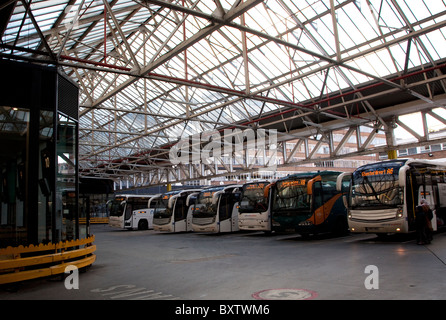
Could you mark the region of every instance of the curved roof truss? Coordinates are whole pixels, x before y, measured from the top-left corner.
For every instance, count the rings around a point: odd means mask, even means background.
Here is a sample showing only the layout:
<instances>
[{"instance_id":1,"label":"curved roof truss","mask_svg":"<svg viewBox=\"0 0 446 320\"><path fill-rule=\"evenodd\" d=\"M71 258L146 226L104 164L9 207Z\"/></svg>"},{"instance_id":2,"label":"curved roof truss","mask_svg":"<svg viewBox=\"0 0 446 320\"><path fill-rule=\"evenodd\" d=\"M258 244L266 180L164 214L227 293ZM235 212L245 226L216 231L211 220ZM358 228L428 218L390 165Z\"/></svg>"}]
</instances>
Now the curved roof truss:
<instances>
[{"instance_id":1,"label":"curved roof truss","mask_svg":"<svg viewBox=\"0 0 446 320\"><path fill-rule=\"evenodd\" d=\"M154 184L228 174L233 168L221 160L213 165L201 164L201 168L191 165L173 166L169 159L169 149L180 140L205 132L252 128L278 131L277 147L281 152L280 167L315 162L320 158L314 150L326 144L329 151L323 159L330 160L394 149L393 129L398 126L416 138L411 144L443 143L442 139L431 132L431 122L445 124L446 6L444 0L309 0L302 1L262 0L136 0L22 0L5 2L0 7L0 57L58 66L78 83L81 93L79 102L80 128L80 165L83 176L92 174L117 179L130 178ZM404 121L403 115L420 111L420 132ZM347 152L343 149L348 137L356 137L356 147ZM377 131L387 135L386 143L378 147L375 138ZM303 148L305 156L296 160L297 145ZM243 164L237 169L248 172L255 168ZM339 130L343 130L345 138L334 138ZM291 140L295 147L287 152L286 146Z\"/></svg>"}]
</instances>

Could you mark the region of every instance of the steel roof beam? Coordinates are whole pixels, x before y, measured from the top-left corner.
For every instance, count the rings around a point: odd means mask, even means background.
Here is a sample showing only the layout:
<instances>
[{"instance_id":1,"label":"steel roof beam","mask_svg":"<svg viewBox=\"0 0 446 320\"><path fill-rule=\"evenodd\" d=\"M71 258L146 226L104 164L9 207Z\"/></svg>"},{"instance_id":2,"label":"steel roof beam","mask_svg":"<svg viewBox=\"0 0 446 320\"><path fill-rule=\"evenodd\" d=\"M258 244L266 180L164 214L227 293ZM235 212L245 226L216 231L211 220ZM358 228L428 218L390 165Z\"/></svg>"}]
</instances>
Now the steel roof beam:
<instances>
[{"instance_id":1,"label":"steel roof beam","mask_svg":"<svg viewBox=\"0 0 446 320\"><path fill-rule=\"evenodd\" d=\"M388 94L394 91L398 93L399 89L395 88L389 90L380 92L371 96L367 96L351 100L338 104L329 106L321 109L320 112L328 111L337 107L344 105L369 99ZM348 126L350 122L350 124L366 123L374 120L366 117L362 119L362 121L360 117L354 117L356 118L342 119L342 127ZM286 118L285 120L288 120L301 117L314 113L308 107L308 112L294 116ZM163 129L180 123L184 120L178 120L173 123L169 124L164 124L161 128ZM125 143L130 142L135 140L137 138L131 138L126 141L122 142L114 146L116 147ZM274 114L269 116L265 116L261 119L256 119L251 122L257 122L260 120L265 119L272 116L277 116ZM192 116L197 117L204 113L209 112L209 110L205 110ZM147 132L143 135L149 135L158 131L155 129ZM98 154L109 150L113 147L109 147L104 150L99 151L93 154ZM271 122L265 125L270 125L274 123L278 123L283 121L283 120L279 120L275 122ZM419 85L418 83L414 83L409 86L409 88ZM266 99L265 97L265 101L272 102L278 102L271 99ZM438 80L438 77L434 78L429 81L434 81ZM211 109L217 109L222 107L221 104L220 106ZM225 104L230 104L235 101L230 101ZM288 112L294 111L292 109L285 111ZM290 103L289 106L296 106ZM443 105L440 103L435 103L438 105ZM409 112L409 110L405 110L405 113ZM244 125L250 124L249 123L241 124ZM238 99L242 99L240 96ZM426 81L423 81L424 84ZM348 122L344 121L348 120Z\"/></svg>"},{"instance_id":2,"label":"steel roof beam","mask_svg":"<svg viewBox=\"0 0 446 320\"><path fill-rule=\"evenodd\" d=\"M213 23L205 27L167 53L163 55L151 63L143 67L140 72L136 72L132 78L124 82L111 92L104 95L93 103L92 107L97 106L136 81L138 77L142 77L168 61L196 43L220 28L230 21L236 18L248 10L263 1L261 0L251 0L244 2L228 11L220 21L224 23L213 24ZM170 4L163 1L155 1L156 3L170 8ZM85 112L79 114L82 116Z\"/></svg>"}]
</instances>

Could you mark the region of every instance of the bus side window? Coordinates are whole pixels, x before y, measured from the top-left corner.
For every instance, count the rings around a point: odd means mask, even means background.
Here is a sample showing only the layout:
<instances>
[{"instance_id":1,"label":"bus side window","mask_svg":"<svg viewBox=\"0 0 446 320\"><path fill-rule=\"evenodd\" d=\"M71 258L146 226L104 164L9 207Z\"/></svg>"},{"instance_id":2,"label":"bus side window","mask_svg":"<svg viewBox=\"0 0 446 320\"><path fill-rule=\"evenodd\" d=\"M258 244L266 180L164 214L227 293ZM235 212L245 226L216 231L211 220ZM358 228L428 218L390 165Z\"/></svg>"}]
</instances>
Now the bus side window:
<instances>
[{"instance_id":1,"label":"bus side window","mask_svg":"<svg viewBox=\"0 0 446 320\"><path fill-rule=\"evenodd\" d=\"M333 184L327 183L325 183L322 187L323 189L323 193L321 189L321 192L323 197L323 201L324 203L328 201L334 196L336 195L337 191L336 192L336 188Z\"/></svg>"},{"instance_id":2,"label":"bus side window","mask_svg":"<svg viewBox=\"0 0 446 320\"><path fill-rule=\"evenodd\" d=\"M135 203L133 203L133 210L137 210L146 209L147 207L147 201L139 201Z\"/></svg>"},{"instance_id":3,"label":"bus side window","mask_svg":"<svg viewBox=\"0 0 446 320\"><path fill-rule=\"evenodd\" d=\"M125 214L124 219L126 220L130 219L130 218L132 215L133 207L133 203L129 201L127 201L125 208L126 208L125 210Z\"/></svg>"},{"instance_id":4,"label":"bus side window","mask_svg":"<svg viewBox=\"0 0 446 320\"><path fill-rule=\"evenodd\" d=\"M316 181L313 185L313 195L314 199L313 204L313 210L315 210L320 207L322 206L323 202L322 195L323 197L322 190L322 185L320 181Z\"/></svg>"}]
</instances>

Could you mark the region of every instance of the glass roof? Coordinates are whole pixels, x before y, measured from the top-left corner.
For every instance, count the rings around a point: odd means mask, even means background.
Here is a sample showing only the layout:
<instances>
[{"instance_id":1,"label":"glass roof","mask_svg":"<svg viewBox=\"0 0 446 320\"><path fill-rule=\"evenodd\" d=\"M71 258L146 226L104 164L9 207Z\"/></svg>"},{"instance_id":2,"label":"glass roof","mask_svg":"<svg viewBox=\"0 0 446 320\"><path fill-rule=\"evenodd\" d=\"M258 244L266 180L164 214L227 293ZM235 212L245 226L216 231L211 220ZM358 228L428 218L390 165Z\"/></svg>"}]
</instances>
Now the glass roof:
<instances>
[{"instance_id":1,"label":"glass roof","mask_svg":"<svg viewBox=\"0 0 446 320\"><path fill-rule=\"evenodd\" d=\"M57 64L80 85L80 144L81 167L89 168L121 159L131 159L172 144L180 138L236 124L244 126L278 112L293 110L292 115L303 121L306 113L317 112L318 101L378 81L402 90L404 85L397 82L389 84L388 77L403 77L418 68L439 67L446 57L446 4L444 0L244 0L186 1L146 0L130 1L75 0L27 1L10 1L1 7L1 11L11 10L1 37L1 57L36 62ZM331 114L328 105L325 114L351 120L351 114L342 108ZM373 104L361 103L360 108L373 112Z\"/></svg>"}]
</instances>

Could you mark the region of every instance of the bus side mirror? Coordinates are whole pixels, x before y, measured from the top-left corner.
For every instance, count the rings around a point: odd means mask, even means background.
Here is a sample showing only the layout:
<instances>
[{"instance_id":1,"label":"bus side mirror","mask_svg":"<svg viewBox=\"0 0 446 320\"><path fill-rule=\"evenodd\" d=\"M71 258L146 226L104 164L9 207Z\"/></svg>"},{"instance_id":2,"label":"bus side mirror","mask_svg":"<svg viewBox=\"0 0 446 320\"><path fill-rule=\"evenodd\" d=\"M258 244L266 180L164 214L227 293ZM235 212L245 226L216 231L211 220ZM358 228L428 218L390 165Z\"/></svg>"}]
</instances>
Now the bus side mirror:
<instances>
[{"instance_id":1,"label":"bus side mirror","mask_svg":"<svg viewBox=\"0 0 446 320\"><path fill-rule=\"evenodd\" d=\"M149 199L148 202L147 208L151 208L152 204L152 202L160 196L159 194L158 194L154 196Z\"/></svg>"},{"instance_id":2,"label":"bus side mirror","mask_svg":"<svg viewBox=\"0 0 446 320\"><path fill-rule=\"evenodd\" d=\"M341 173L337 178L336 183L336 190L339 192L345 191L342 189L346 186L344 186L345 181L347 181L351 179L352 173L348 172L343 172L345 173Z\"/></svg>"},{"instance_id":3,"label":"bus side mirror","mask_svg":"<svg viewBox=\"0 0 446 320\"><path fill-rule=\"evenodd\" d=\"M269 193L270 188L275 184L273 183L271 183L267 185L264 189L264 198L268 199Z\"/></svg>"},{"instance_id":4,"label":"bus side mirror","mask_svg":"<svg viewBox=\"0 0 446 320\"><path fill-rule=\"evenodd\" d=\"M188 208L191 204L192 199L193 199L198 196L199 192L195 193L192 193L187 196L186 201L186 205Z\"/></svg>"},{"instance_id":5,"label":"bus side mirror","mask_svg":"<svg viewBox=\"0 0 446 320\"><path fill-rule=\"evenodd\" d=\"M406 181L406 173L409 168L409 167L407 164L403 166L399 169L398 175L399 177L399 185L401 186L405 185Z\"/></svg>"},{"instance_id":6,"label":"bus side mirror","mask_svg":"<svg viewBox=\"0 0 446 320\"><path fill-rule=\"evenodd\" d=\"M312 195L313 193L313 184L317 181L322 181L322 179L320 175L319 175L315 177L314 178L309 180L307 184L307 193L308 195Z\"/></svg>"},{"instance_id":7,"label":"bus side mirror","mask_svg":"<svg viewBox=\"0 0 446 320\"><path fill-rule=\"evenodd\" d=\"M173 196L169 198L168 203L168 207L169 209L173 207L173 204L176 198L176 196Z\"/></svg>"},{"instance_id":8,"label":"bus side mirror","mask_svg":"<svg viewBox=\"0 0 446 320\"><path fill-rule=\"evenodd\" d=\"M212 196L212 205L217 205L218 199L220 194L224 192L220 191L217 191L219 192L215 192Z\"/></svg>"},{"instance_id":9,"label":"bus side mirror","mask_svg":"<svg viewBox=\"0 0 446 320\"><path fill-rule=\"evenodd\" d=\"M343 203L346 208L348 208L348 205L347 196L345 195L342 196Z\"/></svg>"}]
</instances>

